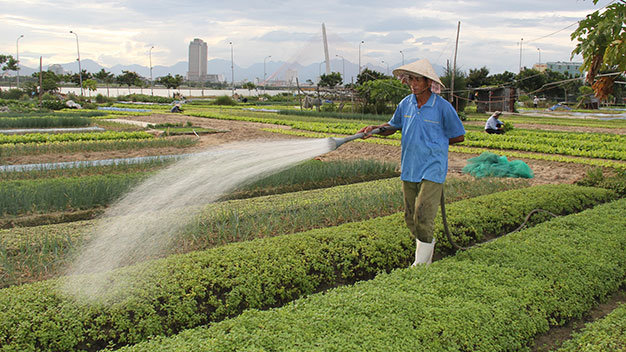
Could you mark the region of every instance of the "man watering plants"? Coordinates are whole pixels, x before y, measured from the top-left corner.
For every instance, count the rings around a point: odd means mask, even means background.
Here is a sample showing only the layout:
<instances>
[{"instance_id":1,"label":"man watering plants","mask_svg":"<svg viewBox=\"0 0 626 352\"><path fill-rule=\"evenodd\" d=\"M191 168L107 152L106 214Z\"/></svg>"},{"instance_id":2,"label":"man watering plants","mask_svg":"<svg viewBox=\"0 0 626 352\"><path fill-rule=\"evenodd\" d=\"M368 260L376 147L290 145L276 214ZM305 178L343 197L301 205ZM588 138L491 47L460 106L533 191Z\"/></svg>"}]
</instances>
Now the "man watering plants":
<instances>
[{"instance_id":1,"label":"man watering plants","mask_svg":"<svg viewBox=\"0 0 626 352\"><path fill-rule=\"evenodd\" d=\"M401 129L402 134L401 149L401 178L403 185L405 212L405 221L411 233L416 240L416 249L414 266L421 263L431 264L435 243L434 236L434 222L442 194L448 166L448 145L464 141L465 130L455 110L450 103L431 90L433 84L443 85L428 60L423 59L394 69L393 74L410 87L412 92L400 102L393 116L389 122L379 126L368 126L358 131L367 134L376 128L385 127L381 135L390 135Z\"/></svg>"}]
</instances>

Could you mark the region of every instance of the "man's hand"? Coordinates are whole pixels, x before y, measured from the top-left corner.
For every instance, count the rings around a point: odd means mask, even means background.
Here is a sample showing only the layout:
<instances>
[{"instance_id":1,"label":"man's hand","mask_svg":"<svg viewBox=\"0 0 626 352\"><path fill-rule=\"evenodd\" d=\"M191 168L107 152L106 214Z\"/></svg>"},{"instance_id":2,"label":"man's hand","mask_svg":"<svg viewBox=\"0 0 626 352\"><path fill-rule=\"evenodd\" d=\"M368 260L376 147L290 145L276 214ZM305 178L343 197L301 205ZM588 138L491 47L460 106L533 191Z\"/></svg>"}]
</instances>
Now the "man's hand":
<instances>
[{"instance_id":1,"label":"man's hand","mask_svg":"<svg viewBox=\"0 0 626 352\"><path fill-rule=\"evenodd\" d=\"M366 139L371 137L371 136L370 132L375 129L378 128L386 127L385 131L380 133L380 135L385 136L391 135L395 133L397 130L387 123L385 123L385 124L377 126L372 125L368 126L365 127L358 131L358 133L362 133L366 134L361 138Z\"/></svg>"},{"instance_id":2,"label":"man's hand","mask_svg":"<svg viewBox=\"0 0 626 352\"><path fill-rule=\"evenodd\" d=\"M462 142L464 141L464 135L460 135L462 136L459 136L452 138L449 139L449 145L450 145Z\"/></svg>"},{"instance_id":3,"label":"man's hand","mask_svg":"<svg viewBox=\"0 0 626 352\"><path fill-rule=\"evenodd\" d=\"M371 137L371 136L370 132L375 129L381 126L377 126L369 125L371 126L367 126L358 131L358 133L364 133L364 135L362 138L362 139L366 139Z\"/></svg>"}]
</instances>

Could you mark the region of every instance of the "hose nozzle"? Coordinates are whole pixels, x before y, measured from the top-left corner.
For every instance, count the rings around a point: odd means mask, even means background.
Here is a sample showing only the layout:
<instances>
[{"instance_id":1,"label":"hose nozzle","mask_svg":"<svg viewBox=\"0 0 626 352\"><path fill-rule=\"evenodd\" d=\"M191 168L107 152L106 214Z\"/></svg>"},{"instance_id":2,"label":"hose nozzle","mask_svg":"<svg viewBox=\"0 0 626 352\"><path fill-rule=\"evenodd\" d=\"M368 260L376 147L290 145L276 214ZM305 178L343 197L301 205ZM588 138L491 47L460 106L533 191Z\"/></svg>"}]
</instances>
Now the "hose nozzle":
<instances>
[{"instance_id":1,"label":"hose nozzle","mask_svg":"<svg viewBox=\"0 0 626 352\"><path fill-rule=\"evenodd\" d=\"M332 138L334 137L329 138L329 139L331 146L331 150L337 149L338 147L347 142L364 137L364 136L382 133L388 129L387 127L380 127L373 130L368 133L367 134L362 132L360 133L354 134L354 135L342 138Z\"/></svg>"}]
</instances>

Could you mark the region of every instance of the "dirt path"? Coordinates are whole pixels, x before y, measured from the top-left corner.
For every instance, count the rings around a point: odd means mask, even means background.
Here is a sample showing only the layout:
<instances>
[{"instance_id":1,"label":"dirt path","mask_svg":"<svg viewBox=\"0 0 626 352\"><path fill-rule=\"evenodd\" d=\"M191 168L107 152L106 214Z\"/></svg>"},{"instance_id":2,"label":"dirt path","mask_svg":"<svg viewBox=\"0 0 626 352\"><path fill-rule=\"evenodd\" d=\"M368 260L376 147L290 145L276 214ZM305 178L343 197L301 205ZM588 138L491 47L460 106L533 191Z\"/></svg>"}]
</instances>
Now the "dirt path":
<instances>
[{"instance_id":1,"label":"dirt path","mask_svg":"<svg viewBox=\"0 0 626 352\"><path fill-rule=\"evenodd\" d=\"M221 120L170 114L154 114L150 116L133 116L125 119L154 124L159 123L185 123L189 121L195 126L224 130L229 132L204 135L200 136L198 145L190 148L162 148L122 151L85 152L69 154L58 154L36 155L5 158L2 164L21 164L86 160L94 160L154 155L193 153L213 146L232 142L248 140L275 140L293 138L303 138L262 131L261 128L280 128L289 129L289 127L277 125L237 121ZM572 183L581 178L589 167L582 165L553 162L529 159L521 159L528 164L535 173L535 178L530 181L534 184L559 183ZM344 145L334 151L320 156L320 160L354 159L373 159L400 162L400 147L394 146L382 145L358 142L352 142ZM477 156L476 154L450 153L449 158L449 175L462 176L461 169L467 164L467 159Z\"/></svg>"}]
</instances>

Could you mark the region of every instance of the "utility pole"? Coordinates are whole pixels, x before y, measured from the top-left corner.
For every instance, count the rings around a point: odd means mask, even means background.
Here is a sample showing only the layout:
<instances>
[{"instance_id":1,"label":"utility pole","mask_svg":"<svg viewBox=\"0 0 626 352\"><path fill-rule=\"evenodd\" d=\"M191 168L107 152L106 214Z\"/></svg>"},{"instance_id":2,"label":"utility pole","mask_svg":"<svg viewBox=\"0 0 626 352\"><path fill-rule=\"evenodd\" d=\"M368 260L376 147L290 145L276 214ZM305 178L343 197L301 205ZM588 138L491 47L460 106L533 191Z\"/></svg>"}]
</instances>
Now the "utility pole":
<instances>
[{"instance_id":1,"label":"utility pole","mask_svg":"<svg viewBox=\"0 0 626 352\"><path fill-rule=\"evenodd\" d=\"M19 76L19 69L20 71L19 62L19 40L25 36L23 35L21 35L17 38L16 43L16 51L17 69L17 75L16 73L17 80L16 85L18 90L20 85Z\"/></svg>"},{"instance_id":2,"label":"utility pole","mask_svg":"<svg viewBox=\"0 0 626 352\"><path fill-rule=\"evenodd\" d=\"M154 47L155 46L151 46L150 51L149 49L150 65L150 78L151 94L153 97L153 80L152 69L151 52Z\"/></svg>"},{"instance_id":3,"label":"utility pole","mask_svg":"<svg viewBox=\"0 0 626 352\"><path fill-rule=\"evenodd\" d=\"M451 82L450 93L451 91L450 98L450 103L452 103L454 98L454 87L455 79L456 65L457 53L459 36L460 28L460 21L458 21L457 30L455 49L453 62L453 66L451 76Z\"/></svg>"},{"instance_id":4,"label":"utility pole","mask_svg":"<svg viewBox=\"0 0 626 352\"><path fill-rule=\"evenodd\" d=\"M79 81L81 93L81 96L85 95L83 93L82 74L82 70L81 66L80 57L79 45L78 36L76 32L70 31L70 33L74 34L76 38L77 49L77 53L78 57L77 59L79 67Z\"/></svg>"},{"instance_id":5,"label":"utility pole","mask_svg":"<svg viewBox=\"0 0 626 352\"><path fill-rule=\"evenodd\" d=\"M402 50L400 50L400 54L402 55L402 64L404 67L404 54Z\"/></svg>"},{"instance_id":6,"label":"utility pole","mask_svg":"<svg viewBox=\"0 0 626 352\"><path fill-rule=\"evenodd\" d=\"M233 48L233 44L231 40L229 43L231 46L231 73L232 91L232 95L234 98L235 93L234 76L234 61Z\"/></svg>"},{"instance_id":7,"label":"utility pole","mask_svg":"<svg viewBox=\"0 0 626 352\"><path fill-rule=\"evenodd\" d=\"M271 58L271 55L270 55L264 58L264 69L263 88L265 94L266 92L266 60L269 58Z\"/></svg>"}]
</instances>

